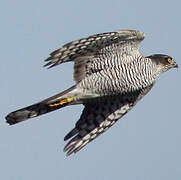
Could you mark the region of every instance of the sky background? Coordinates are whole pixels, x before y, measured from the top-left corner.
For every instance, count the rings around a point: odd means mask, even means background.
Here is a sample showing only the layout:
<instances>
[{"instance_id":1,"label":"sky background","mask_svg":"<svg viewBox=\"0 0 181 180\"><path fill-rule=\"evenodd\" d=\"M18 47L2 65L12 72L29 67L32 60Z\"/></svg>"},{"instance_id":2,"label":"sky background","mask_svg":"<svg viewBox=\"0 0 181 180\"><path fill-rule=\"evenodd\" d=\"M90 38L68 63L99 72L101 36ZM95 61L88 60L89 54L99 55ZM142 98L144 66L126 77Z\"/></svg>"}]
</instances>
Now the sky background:
<instances>
[{"instance_id":1,"label":"sky background","mask_svg":"<svg viewBox=\"0 0 181 180\"><path fill-rule=\"evenodd\" d=\"M74 84L72 76L73 68L73 63L66 63L49 70L43 67L44 61L52 51L71 41L97 33L113 31L121 29L135 29L145 32L146 37L141 46L141 51L144 56L159 53L171 55L180 65L181 59L180 35L181 31L181 4L179 0L166 1L160 0L144 1L146 0L131 1L81 0L53 0L49 1L39 0L19 0L13 1L7 0L0 3L0 49L1 53L0 80L1 86L0 105L1 109L0 114L0 180L76 180L90 180L95 179L108 180L112 179L137 180L181 180L181 120L180 116L181 86L181 73L180 68L171 70L160 77L151 92L109 130L79 152L67 158L62 150L66 143L63 140L64 136L73 128L83 109L83 105L72 106L11 126L5 123L5 116L10 112L36 102L65 90Z\"/></svg>"}]
</instances>

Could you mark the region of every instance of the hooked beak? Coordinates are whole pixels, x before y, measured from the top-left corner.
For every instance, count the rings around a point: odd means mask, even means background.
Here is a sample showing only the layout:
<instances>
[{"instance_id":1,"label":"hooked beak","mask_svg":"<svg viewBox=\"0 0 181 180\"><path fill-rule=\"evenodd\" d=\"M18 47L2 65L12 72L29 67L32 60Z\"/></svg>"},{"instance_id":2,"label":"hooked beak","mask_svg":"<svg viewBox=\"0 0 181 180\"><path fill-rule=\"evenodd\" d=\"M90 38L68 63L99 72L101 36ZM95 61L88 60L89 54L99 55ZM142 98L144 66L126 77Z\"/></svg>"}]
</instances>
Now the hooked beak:
<instances>
[{"instance_id":1,"label":"hooked beak","mask_svg":"<svg viewBox=\"0 0 181 180\"><path fill-rule=\"evenodd\" d=\"M177 63L174 67L174 68L178 68L178 64Z\"/></svg>"}]
</instances>

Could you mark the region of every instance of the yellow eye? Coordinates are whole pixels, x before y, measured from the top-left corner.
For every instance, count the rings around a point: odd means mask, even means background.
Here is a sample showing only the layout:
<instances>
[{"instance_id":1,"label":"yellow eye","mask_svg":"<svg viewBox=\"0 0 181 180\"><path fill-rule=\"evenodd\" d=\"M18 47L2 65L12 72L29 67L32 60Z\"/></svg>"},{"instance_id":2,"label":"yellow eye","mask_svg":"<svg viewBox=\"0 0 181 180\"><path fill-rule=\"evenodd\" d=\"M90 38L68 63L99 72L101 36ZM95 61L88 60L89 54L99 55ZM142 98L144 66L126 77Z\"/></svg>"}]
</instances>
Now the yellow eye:
<instances>
[{"instance_id":1,"label":"yellow eye","mask_svg":"<svg viewBox=\"0 0 181 180\"><path fill-rule=\"evenodd\" d=\"M170 64L174 61L170 58L168 58L167 62L168 60L168 64L169 62Z\"/></svg>"}]
</instances>

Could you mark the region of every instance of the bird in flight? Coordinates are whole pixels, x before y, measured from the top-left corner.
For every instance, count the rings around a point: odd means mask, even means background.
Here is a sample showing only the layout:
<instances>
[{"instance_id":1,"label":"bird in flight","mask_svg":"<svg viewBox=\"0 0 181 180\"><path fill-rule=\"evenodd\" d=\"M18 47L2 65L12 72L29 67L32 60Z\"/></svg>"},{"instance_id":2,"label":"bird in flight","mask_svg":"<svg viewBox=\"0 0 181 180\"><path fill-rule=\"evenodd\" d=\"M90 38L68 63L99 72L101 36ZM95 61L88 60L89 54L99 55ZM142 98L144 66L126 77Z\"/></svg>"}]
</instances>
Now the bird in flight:
<instances>
[{"instance_id":1,"label":"bird in flight","mask_svg":"<svg viewBox=\"0 0 181 180\"><path fill-rule=\"evenodd\" d=\"M64 45L59 49L51 53L49 58L46 59L47 64L44 65L51 68L62 63L73 61L74 63L74 75L75 85L61 93L37 103L10 113L6 117L7 123L12 125L23 121L58 109L66 106L78 104L83 104L84 108L79 120L76 123L74 128L65 136L64 141L70 139L64 149L68 156L69 155L78 151L88 143L93 140L109 128L119 119L129 111L153 86L157 78L164 72L170 69L178 66L171 56L160 54L156 54L145 57L139 52L139 45L145 36L143 32L132 30L120 30L118 31L98 34L77 40Z\"/></svg>"}]
</instances>

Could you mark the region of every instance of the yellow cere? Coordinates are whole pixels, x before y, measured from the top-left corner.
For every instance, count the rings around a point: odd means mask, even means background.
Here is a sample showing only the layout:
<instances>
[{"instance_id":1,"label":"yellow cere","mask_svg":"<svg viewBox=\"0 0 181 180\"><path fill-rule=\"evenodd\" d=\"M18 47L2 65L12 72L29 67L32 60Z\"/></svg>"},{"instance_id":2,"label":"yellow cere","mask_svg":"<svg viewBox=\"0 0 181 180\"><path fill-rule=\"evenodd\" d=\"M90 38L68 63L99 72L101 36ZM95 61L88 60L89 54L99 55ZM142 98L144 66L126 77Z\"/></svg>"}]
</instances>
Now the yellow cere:
<instances>
[{"instance_id":1,"label":"yellow cere","mask_svg":"<svg viewBox=\"0 0 181 180\"><path fill-rule=\"evenodd\" d=\"M71 97L69 98L63 99L56 103L51 104L48 106L52 107L59 106L59 105L63 105L63 104L71 102L73 99L73 97Z\"/></svg>"},{"instance_id":2,"label":"yellow cere","mask_svg":"<svg viewBox=\"0 0 181 180\"><path fill-rule=\"evenodd\" d=\"M174 61L170 58L168 58L168 62L171 63Z\"/></svg>"}]
</instances>

